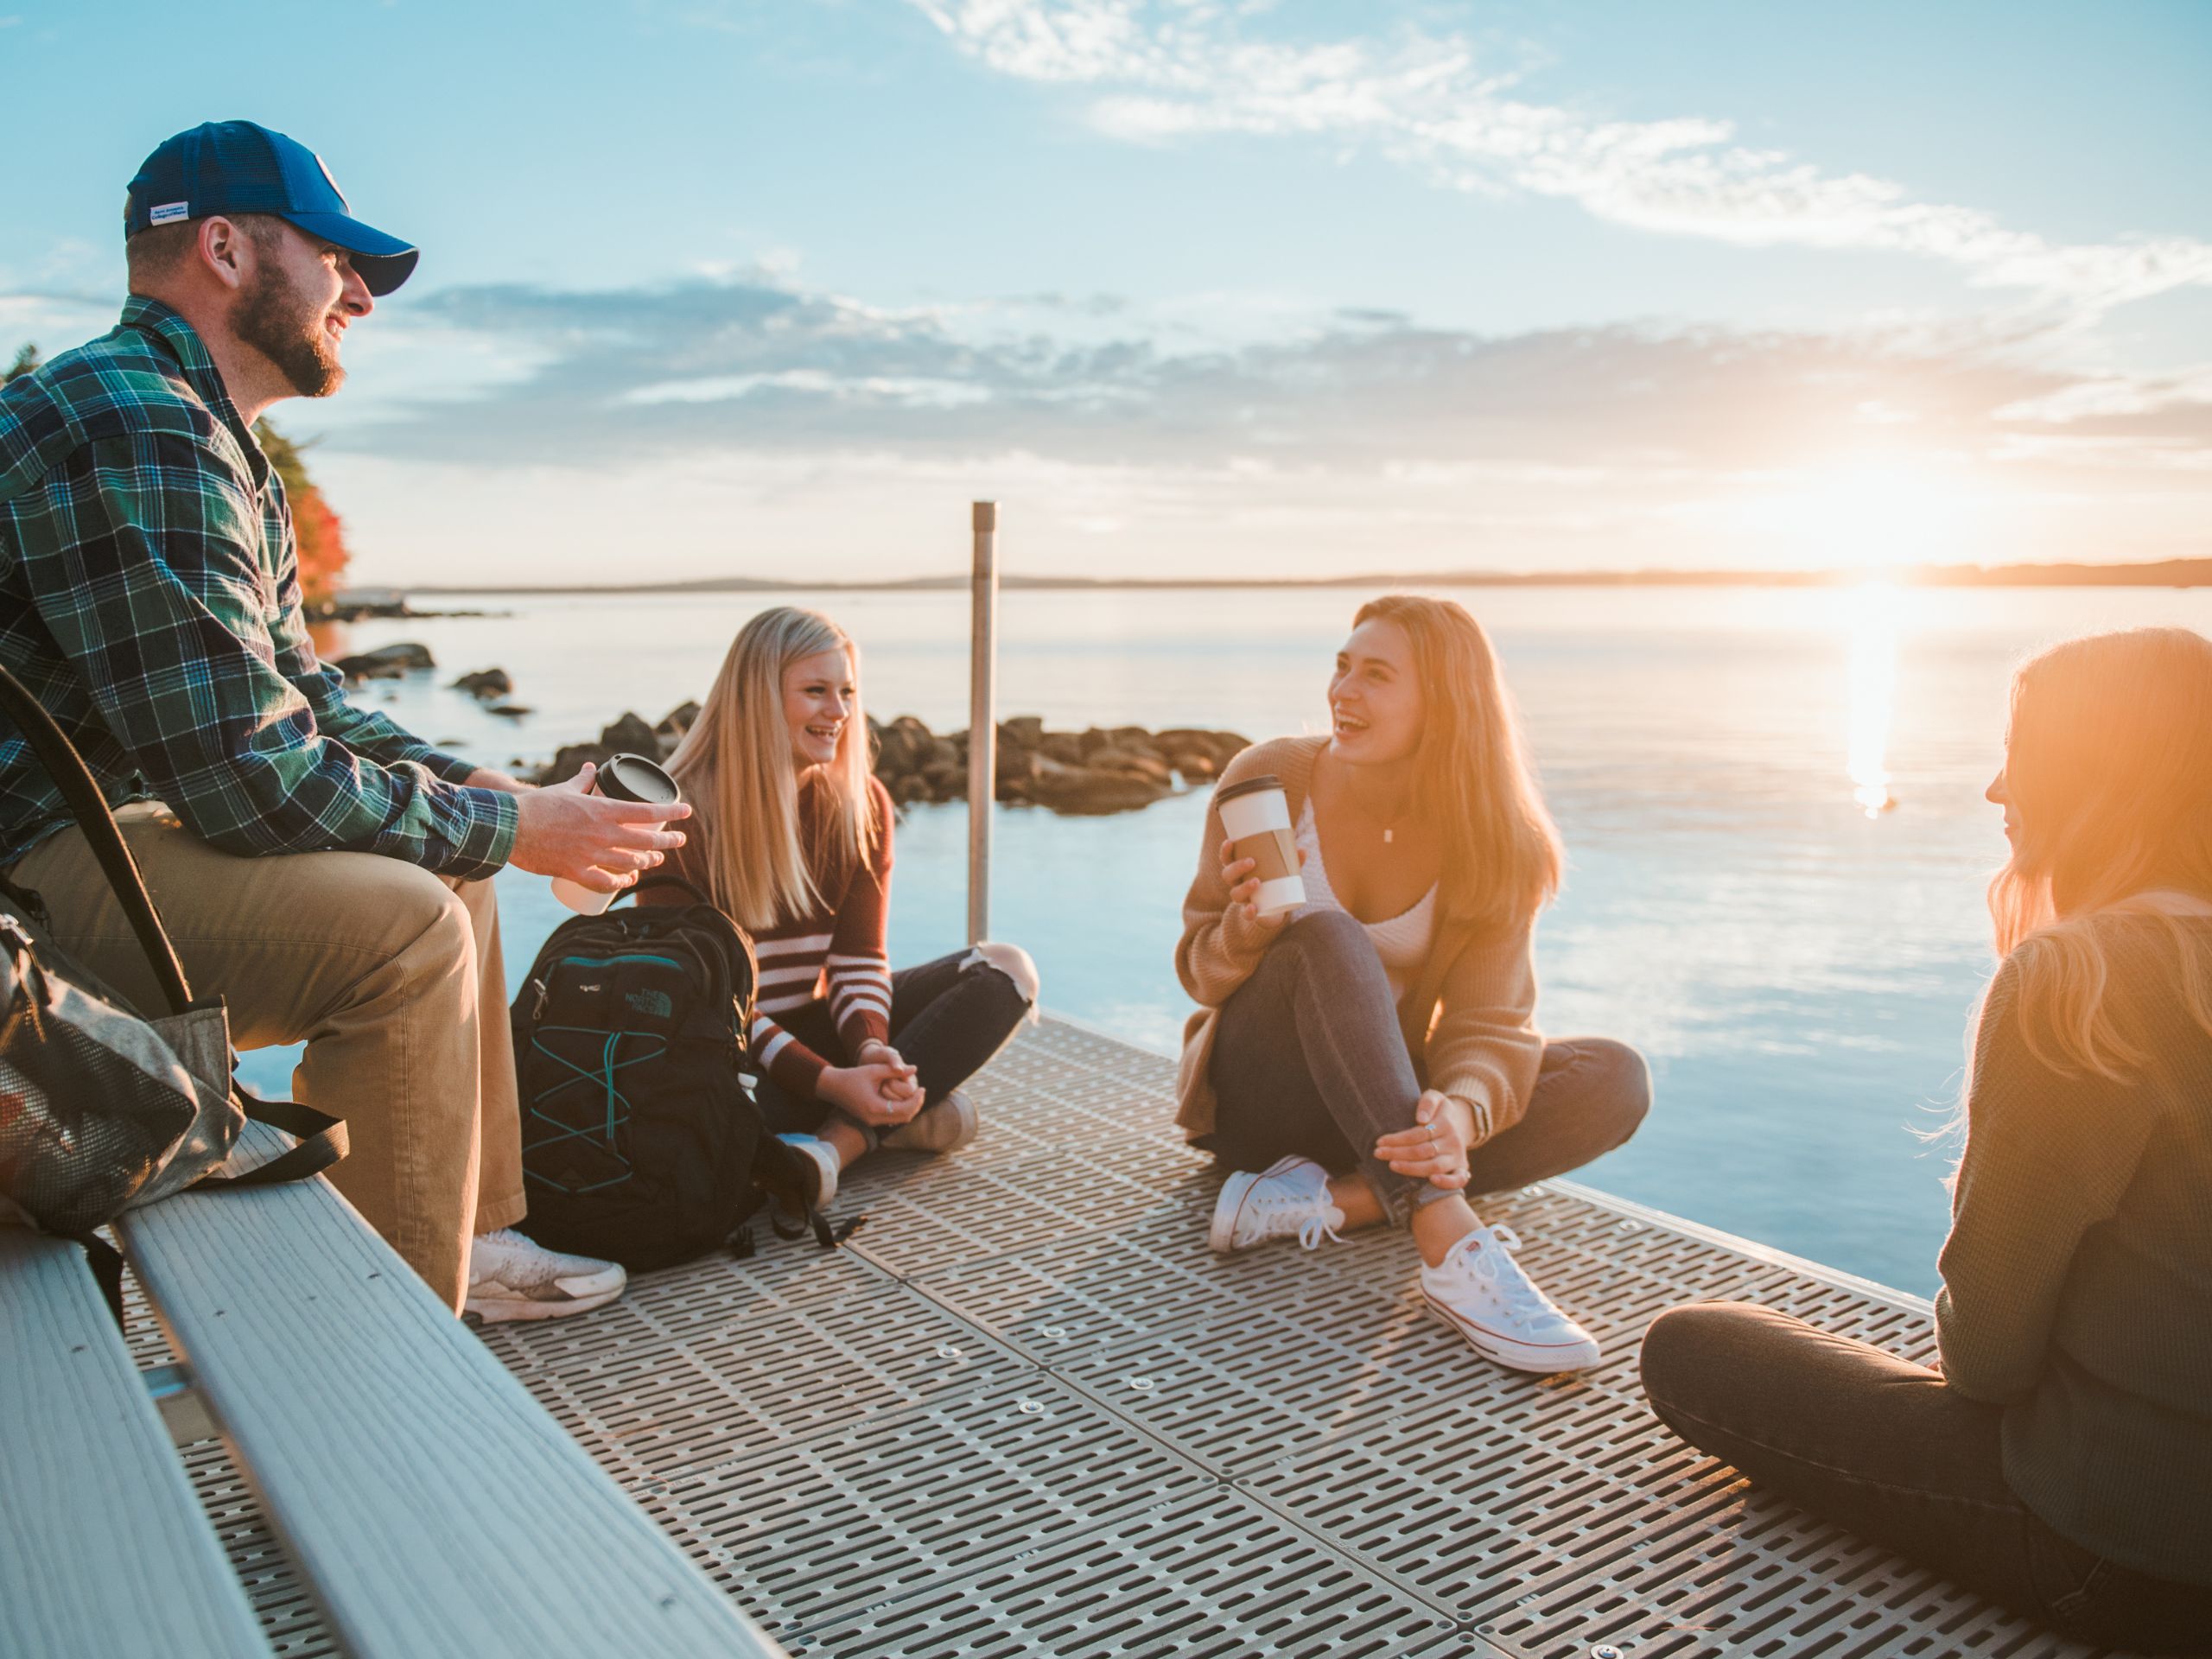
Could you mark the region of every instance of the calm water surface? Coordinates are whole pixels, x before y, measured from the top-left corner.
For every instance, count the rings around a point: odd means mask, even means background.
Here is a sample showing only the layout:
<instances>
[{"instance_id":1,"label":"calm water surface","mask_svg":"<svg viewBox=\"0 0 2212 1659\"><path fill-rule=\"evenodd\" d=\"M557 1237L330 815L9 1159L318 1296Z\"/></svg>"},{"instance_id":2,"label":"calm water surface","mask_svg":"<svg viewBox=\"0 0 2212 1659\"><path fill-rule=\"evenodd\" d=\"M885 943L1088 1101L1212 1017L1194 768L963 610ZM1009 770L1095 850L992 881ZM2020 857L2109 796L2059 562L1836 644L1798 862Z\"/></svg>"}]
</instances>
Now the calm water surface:
<instances>
[{"instance_id":1,"label":"calm water surface","mask_svg":"<svg viewBox=\"0 0 2212 1659\"><path fill-rule=\"evenodd\" d=\"M1637 1043L1653 1060L1658 1104L1639 1138L1586 1172L1593 1184L1909 1289L1929 1293L1946 1217L1945 1151L1918 1138L1942 1121L1961 1071L1964 1020L1991 963L1980 887L2005 851L1998 815L1980 796L1999 759L2010 667L2037 645L2090 628L2176 621L2212 632L2212 593L2130 589L1929 591L1517 588L1462 593L1497 639L1571 855L1567 888L1540 928L1541 1023L1548 1033L1600 1033ZM1008 594L1001 603L1001 710L1068 725L1230 727L1255 738L1321 728L1326 671L1360 594L1351 592ZM350 648L419 639L437 654L439 674L368 690L415 730L493 765L540 760L630 708L652 719L705 690L738 625L775 595L460 600L510 614L361 625ZM1049 1006L1171 1052L1187 1007L1171 969L1180 898L1198 856L1204 798L1185 795L1135 815L1090 821L998 808L993 932L1026 944L1041 964ZM966 724L967 601L957 594L788 595L830 611L863 643L868 706L881 717L913 712L940 730ZM899 827L891 949L902 963L957 947L964 924L965 808L916 807ZM536 877L500 877L511 971L518 976L561 912ZM509 721L442 688L459 671L505 666L531 715ZM287 1061L271 1053L254 1064L261 1081L281 1085Z\"/></svg>"}]
</instances>

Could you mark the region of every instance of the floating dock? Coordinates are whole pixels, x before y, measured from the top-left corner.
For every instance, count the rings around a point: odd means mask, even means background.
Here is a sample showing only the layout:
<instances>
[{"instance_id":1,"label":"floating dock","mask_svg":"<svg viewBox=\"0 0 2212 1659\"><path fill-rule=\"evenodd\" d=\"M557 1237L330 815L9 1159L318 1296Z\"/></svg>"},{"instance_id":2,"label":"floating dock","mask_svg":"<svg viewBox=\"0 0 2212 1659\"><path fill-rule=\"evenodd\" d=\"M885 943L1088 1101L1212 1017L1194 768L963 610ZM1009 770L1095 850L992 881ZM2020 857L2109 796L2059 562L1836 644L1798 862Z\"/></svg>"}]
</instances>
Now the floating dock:
<instances>
[{"instance_id":1,"label":"floating dock","mask_svg":"<svg viewBox=\"0 0 2212 1659\"><path fill-rule=\"evenodd\" d=\"M1370 1231L1310 1253L1286 1243L1224 1258L1205 1244L1217 1177L1172 1128L1172 1063L1069 1021L1047 1019L970 1085L985 1126L976 1145L944 1160L881 1154L854 1173L832 1211L869 1217L844 1250L766 1240L754 1260L712 1259L639 1279L620 1304L580 1319L487 1331L489 1346L694 1558L794 1654L851 1659L1165 1659L1165 1656L1403 1659L1745 1659L1904 1656L2089 1659L2093 1650L2047 1635L1929 1573L1749 1490L1732 1471L1683 1445L1648 1411L1636 1378L1637 1341L1653 1314L1687 1299L1754 1300L1920 1360L1934 1352L1929 1307L1922 1300L1562 1180L1484 1199L1483 1213L1520 1231L1532 1275L1600 1338L1607 1359L1592 1373L1541 1379L1491 1366L1425 1313L1405 1236ZM335 1653L215 1440L187 1448L187 1461L280 1654ZM163 1357L149 1325L137 1333L148 1364Z\"/></svg>"}]
</instances>

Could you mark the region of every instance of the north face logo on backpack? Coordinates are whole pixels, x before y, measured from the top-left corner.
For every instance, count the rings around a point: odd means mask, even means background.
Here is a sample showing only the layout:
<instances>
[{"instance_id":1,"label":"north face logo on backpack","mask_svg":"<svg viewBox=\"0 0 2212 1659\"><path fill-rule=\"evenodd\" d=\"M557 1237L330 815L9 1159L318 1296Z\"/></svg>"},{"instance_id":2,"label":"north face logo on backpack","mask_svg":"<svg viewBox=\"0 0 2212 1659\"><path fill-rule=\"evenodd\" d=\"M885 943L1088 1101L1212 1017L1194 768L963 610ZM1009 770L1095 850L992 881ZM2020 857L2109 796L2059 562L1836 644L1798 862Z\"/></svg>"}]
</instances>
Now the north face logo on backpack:
<instances>
[{"instance_id":1,"label":"north face logo on backpack","mask_svg":"<svg viewBox=\"0 0 2212 1659\"><path fill-rule=\"evenodd\" d=\"M667 993L656 989L646 988L630 991L624 999L626 1005L642 1014L664 1020L671 1017L674 1011L673 1001Z\"/></svg>"}]
</instances>

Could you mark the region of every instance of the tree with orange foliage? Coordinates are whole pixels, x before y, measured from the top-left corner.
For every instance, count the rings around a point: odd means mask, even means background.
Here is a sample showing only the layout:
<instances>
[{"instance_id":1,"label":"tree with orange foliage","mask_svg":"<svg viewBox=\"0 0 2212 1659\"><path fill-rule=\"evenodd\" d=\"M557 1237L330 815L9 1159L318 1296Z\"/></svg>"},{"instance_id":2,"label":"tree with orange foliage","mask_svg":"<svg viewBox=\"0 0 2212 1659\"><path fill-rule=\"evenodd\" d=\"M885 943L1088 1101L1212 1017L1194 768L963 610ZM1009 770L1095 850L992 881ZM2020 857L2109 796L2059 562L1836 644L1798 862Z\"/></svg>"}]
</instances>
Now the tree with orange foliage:
<instances>
[{"instance_id":1,"label":"tree with orange foliage","mask_svg":"<svg viewBox=\"0 0 2212 1659\"><path fill-rule=\"evenodd\" d=\"M254 435L282 480L293 516L304 607L311 615L329 604L340 585L349 558L340 519L308 475L302 456L303 447L281 435L265 417L255 423Z\"/></svg>"}]
</instances>

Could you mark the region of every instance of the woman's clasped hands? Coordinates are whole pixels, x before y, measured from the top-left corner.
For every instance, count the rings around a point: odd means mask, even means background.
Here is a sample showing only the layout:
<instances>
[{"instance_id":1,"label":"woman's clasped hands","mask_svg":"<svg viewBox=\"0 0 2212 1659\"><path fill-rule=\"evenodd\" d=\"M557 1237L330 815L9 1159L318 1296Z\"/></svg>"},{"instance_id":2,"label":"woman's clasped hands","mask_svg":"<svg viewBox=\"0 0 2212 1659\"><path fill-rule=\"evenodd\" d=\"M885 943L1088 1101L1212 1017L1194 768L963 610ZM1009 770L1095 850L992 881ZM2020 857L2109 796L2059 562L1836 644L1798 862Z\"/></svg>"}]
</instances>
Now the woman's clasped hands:
<instances>
[{"instance_id":1,"label":"woman's clasped hands","mask_svg":"<svg viewBox=\"0 0 2212 1659\"><path fill-rule=\"evenodd\" d=\"M816 1083L817 1093L862 1123L881 1128L903 1124L918 1114L925 1102L915 1070L887 1043L871 1039L861 1044L854 1066L826 1068Z\"/></svg>"}]
</instances>

